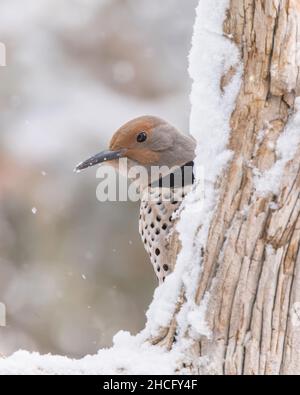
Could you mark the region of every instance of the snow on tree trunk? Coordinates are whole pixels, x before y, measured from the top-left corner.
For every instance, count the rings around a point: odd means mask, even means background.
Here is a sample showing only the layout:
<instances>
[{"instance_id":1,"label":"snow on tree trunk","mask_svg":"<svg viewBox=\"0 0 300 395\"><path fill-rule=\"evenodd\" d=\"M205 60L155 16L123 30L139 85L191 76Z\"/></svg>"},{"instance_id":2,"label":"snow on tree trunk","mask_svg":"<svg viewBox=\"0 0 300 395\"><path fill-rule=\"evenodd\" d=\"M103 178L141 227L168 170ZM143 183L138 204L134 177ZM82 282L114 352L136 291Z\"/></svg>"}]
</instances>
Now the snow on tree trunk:
<instances>
[{"instance_id":1,"label":"snow on tree trunk","mask_svg":"<svg viewBox=\"0 0 300 395\"><path fill-rule=\"evenodd\" d=\"M148 327L152 335L159 331L154 343L166 344L171 348L185 349L185 363L193 372L214 374L300 374L300 255L299 251L300 229L300 112L300 83L299 79L300 53L300 4L298 0L220 0L201 0L198 8L190 67L193 80L191 130L199 142L197 166L204 165L205 197L200 208L198 186L190 197L182 214L179 227L183 248L179 256L174 277L169 279L165 289L160 289L151 311ZM157 322L153 322L163 302L170 305L170 289L176 290L178 299L171 326L164 326L163 321L167 321L167 315L160 314Z\"/></svg>"},{"instance_id":2,"label":"snow on tree trunk","mask_svg":"<svg viewBox=\"0 0 300 395\"><path fill-rule=\"evenodd\" d=\"M191 132L199 142L196 163L196 185L185 201L177 227L182 248L177 259L175 270L155 292L154 299L147 313L148 320L145 330L135 337L123 332L117 334L112 349L99 351L98 355L76 361L61 357L41 356L20 351L6 360L0 360L0 373L32 373L157 374L162 373L235 374L300 374L300 368L300 171L300 87L298 78L300 62L300 0L199 0L190 63L190 72L193 80L191 126Z\"/></svg>"}]
</instances>

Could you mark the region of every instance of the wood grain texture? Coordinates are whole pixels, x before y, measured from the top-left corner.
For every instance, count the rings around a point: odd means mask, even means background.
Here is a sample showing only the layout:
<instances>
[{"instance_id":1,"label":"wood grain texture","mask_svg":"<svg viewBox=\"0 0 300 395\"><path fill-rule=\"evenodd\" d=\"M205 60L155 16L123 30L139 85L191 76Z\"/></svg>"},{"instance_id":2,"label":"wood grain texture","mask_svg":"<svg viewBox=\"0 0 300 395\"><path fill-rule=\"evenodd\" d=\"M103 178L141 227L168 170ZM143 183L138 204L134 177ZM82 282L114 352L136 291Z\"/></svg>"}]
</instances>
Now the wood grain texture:
<instances>
[{"instance_id":1,"label":"wood grain texture","mask_svg":"<svg viewBox=\"0 0 300 395\"><path fill-rule=\"evenodd\" d=\"M198 287L196 300L199 305L208 291L210 296L206 319L212 332L212 339L204 338L194 343L190 351L195 361L191 365L191 371L202 374L300 374L300 326L293 321L293 311L300 302L300 255L299 251L300 231L300 148L292 161L286 163L278 195L271 193L260 196L255 189L255 174L269 170L279 158L274 148L278 139L294 112L295 99L300 93L299 66L300 30L300 2L296 0L231 0L224 24L224 34L232 38L239 48L244 66L243 81L231 119L231 133L229 147L234 153L232 162L215 187L219 189L220 197L211 226L204 259L199 255L203 268ZM231 69L220 81L221 90L226 86L236 71ZM199 365L199 357L205 357L208 363Z\"/></svg>"}]
</instances>

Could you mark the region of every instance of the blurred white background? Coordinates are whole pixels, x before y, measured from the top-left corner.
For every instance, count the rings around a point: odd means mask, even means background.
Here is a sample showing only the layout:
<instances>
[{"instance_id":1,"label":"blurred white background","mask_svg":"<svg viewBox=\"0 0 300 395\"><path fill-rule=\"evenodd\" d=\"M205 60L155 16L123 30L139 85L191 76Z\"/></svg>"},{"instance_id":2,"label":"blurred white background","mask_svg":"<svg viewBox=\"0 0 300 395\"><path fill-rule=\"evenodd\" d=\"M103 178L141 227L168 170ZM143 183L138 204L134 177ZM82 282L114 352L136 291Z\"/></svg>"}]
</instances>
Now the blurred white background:
<instances>
[{"instance_id":1,"label":"blurred white background","mask_svg":"<svg viewBox=\"0 0 300 395\"><path fill-rule=\"evenodd\" d=\"M78 175L73 173L74 166L80 161L106 147L112 133L123 123L134 117L146 114L158 115L168 120L183 131L188 131L190 82L187 70L189 52L197 0L0 0L0 41L7 46L7 67L0 67L0 152L0 302L6 303L8 314L7 328L0 328L0 352L7 355L19 349L79 357L110 345L112 337L121 328L135 333L144 327L145 313L157 283L138 234L138 203L99 203L96 199L96 168Z\"/></svg>"}]
</instances>

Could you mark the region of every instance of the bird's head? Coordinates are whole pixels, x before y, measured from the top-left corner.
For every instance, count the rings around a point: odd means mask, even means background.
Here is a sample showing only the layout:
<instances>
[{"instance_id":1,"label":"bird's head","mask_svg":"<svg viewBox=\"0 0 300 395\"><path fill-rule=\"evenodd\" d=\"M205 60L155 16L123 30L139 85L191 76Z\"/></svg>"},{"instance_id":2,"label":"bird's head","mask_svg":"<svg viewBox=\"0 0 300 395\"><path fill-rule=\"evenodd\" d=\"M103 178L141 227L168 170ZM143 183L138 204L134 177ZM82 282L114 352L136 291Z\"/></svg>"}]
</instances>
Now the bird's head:
<instances>
[{"instance_id":1,"label":"bird's head","mask_svg":"<svg viewBox=\"0 0 300 395\"><path fill-rule=\"evenodd\" d=\"M81 171L87 168L104 162L118 168L118 163L121 158L127 158L130 167L135 166L142 166L149 170L152 166L167 167L172 168L175 166L182 166L189 162L193 161L195 154L196 142L192 137L181 133L174 127L165 121L159 118L151 116L144 116L132 120L121 127L113 136L109 145L109 149L94 156L79 164L76 168L77 171Z\"/></svg>"}]
</instances>

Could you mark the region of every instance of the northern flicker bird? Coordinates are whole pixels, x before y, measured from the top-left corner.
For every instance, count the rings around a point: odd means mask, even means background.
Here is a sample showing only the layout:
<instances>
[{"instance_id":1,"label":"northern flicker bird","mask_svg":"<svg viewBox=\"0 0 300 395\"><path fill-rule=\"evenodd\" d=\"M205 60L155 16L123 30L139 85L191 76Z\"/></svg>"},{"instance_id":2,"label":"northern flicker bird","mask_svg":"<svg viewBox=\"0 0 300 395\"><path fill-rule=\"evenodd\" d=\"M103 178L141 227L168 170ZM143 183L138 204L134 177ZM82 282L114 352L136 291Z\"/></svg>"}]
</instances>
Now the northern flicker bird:
<instances>
[{"instance_id":1,"label":"northern flicker bird","mask_svg":"<svg viewBox=\"0 0 300 395\"><path fill-rule=\"evenodd\" d=\"M79 164L75 170L79 172L87 168L104 162L118 169L120 158L127 158L128 170L134 166L143 166L149 176L148 181L140 180L141 201L139 221L139 230L142 240L160 284L164 282L166 276L173 271L180 245L175 229L176 219L176 213L179 209L183 199L190 189L193 182L193 162L195 155L196 142L191 136L180 133L177 129L162 119L151 116L144 116L132 120L121 127L112 137L108 151L104 151ZM152 172L153 166L163 169L155 179Z\"/></svg>"}]
</instances>

